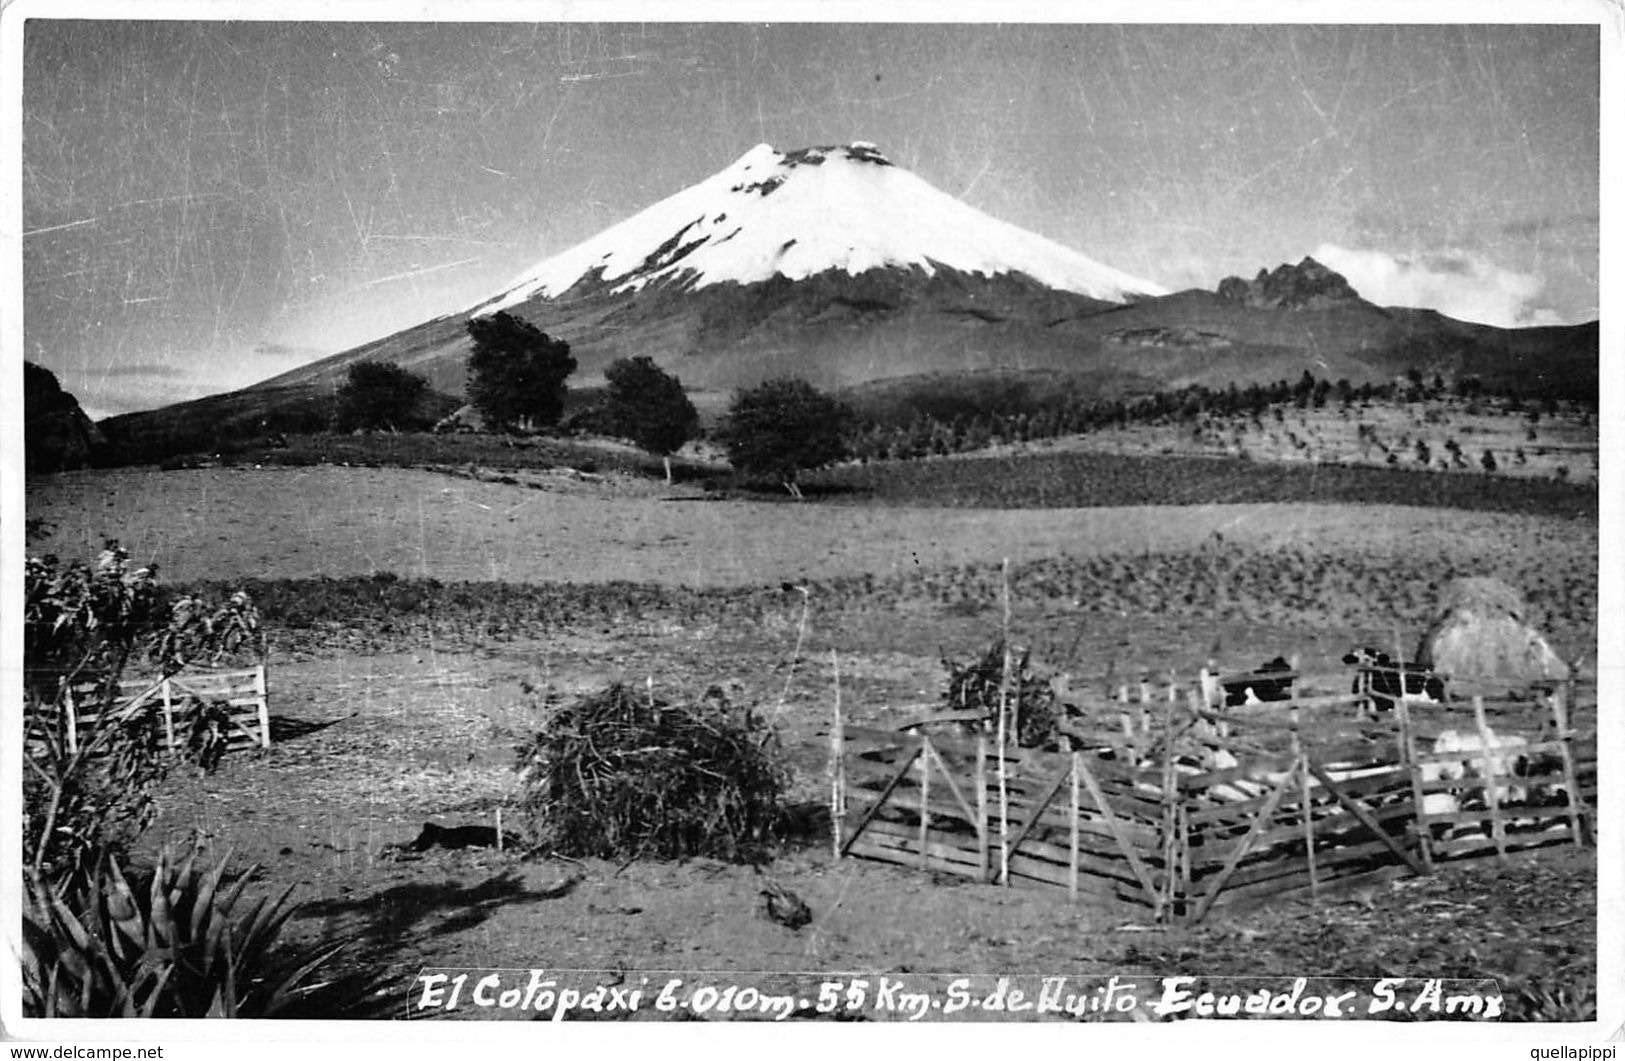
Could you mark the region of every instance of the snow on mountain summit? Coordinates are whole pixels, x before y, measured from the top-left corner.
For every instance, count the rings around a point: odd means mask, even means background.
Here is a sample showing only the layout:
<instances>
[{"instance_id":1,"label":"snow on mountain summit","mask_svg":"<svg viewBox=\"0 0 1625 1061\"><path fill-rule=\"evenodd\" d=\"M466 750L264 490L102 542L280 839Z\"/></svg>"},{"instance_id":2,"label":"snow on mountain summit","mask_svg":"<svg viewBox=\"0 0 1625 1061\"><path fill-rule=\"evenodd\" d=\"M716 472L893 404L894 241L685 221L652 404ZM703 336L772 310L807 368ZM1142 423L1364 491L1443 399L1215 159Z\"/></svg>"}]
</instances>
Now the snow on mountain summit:
<instances>
[{"instance_id":1,"label":"snow on mountain summit","mask_svg":"<svg viewBox=\"0 0 1625 1061\"><path fill-rule=\"evenodd\" d=\"M891 163L873 144L861 142L780 152L766 144L757 145L725 169L521 273L498 298L475 307L479 314L493 313L535 297L553 298L593 275L619 293L669 281L697 288L725 282L753 283L779 275L796 280L837 268L853 275L883 266L919 267L930 275L940 266L971 274L1022 273L1049 287L1110 301L1167 293L1165 288L1112 269L1060 244L980 212Z\"/></svg>"}]
</instances>

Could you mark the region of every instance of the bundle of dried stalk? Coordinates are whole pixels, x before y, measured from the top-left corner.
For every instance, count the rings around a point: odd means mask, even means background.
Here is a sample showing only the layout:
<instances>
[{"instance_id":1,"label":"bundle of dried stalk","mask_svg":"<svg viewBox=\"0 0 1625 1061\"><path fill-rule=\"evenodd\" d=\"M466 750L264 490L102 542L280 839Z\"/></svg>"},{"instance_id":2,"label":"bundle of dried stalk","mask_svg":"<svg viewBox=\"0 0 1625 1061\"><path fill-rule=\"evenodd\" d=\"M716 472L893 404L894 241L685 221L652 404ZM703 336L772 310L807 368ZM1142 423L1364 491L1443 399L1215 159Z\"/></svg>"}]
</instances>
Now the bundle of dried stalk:
<instances>
[{"instance_id":1,"label":"bundle of dried stalk","mask_svg":"<svg viewBox=\"0 0 1625 1061\"><path fill-rule=\"evenodd\" d=\"M540 730L518 750L518 766L524 776L523 808L529 813L539 848L572 857L675 859L702 856L737 862L761 860L784 826L780 800L790 780L774 732L752 711L735 712L715 688L697 704L672 704L619 683L553 710Z\"/></svg>"}]
</instances>

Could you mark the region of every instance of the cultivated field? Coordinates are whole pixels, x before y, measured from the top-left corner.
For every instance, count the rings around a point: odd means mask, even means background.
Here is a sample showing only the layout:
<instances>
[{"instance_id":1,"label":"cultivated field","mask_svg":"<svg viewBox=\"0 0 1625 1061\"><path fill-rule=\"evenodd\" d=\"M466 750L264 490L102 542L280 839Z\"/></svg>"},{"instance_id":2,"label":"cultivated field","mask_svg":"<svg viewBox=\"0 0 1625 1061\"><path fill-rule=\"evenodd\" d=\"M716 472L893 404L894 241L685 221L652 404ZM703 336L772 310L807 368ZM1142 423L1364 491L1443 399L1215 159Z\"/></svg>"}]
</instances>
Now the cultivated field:
<instances>
[{"instance_id":1,"label":"cultivated field","mask_svg":"<svg viewBox=\"0 0 1625 1061\"><path fill-rule=\"evenodd\" d=\"M233 757L214 775L173 777L148 843L198 836L241 863L261 862L268 885L298 884L310 904L292 924L297 936L361 932L348 961L388 970L402 987L422 965L613 969L930 971L1244 975L1489 976L1516 971L1526 983L1581 985L1594 977L1594 864L1590 850L1447 868L1436 877L1380 886L1368 895L1227 916L1194 929L1130 931L1126 913L1030 888L1003 889L923 877L882 864L832 859L824 842L791 852L765 869L812 905L814 922L796 933L754 914L761 878L752 869L704 861L615 865L473 850L391 858L385 846L412 840L424 822L488 825L518 791L512 748L535 723L538 696L572 697L620 680L685 700L715 684L775 722L796 769L793 796L811 806L823 800L835 653L849 721L891 727L942 697L945 655L962 662L981 654L1002 626L1000 561L1010 559L1014 639L1100 690L1145 671L1188 675L1208 659L1235 670L1284 654L1331 683L1343 681L1338 657L1356 642L1413 647L1440 585L1455 574L1496 574L1523 590L1559 651L1595 674L1596 520L1388 505L1263 504L1011 510L715 499L694 488L618 476L511 469L507 483L464 471L328 467L67 473L29 482L27 517L45 522L30 551L89 558L105 536L119 536L137 563L159 562L163 584L250 585L273 637L270 677L276 747ZM1565 1002L1535 1001L1524 1010L1553 1017Z\"/></svg>"}]
</instances>

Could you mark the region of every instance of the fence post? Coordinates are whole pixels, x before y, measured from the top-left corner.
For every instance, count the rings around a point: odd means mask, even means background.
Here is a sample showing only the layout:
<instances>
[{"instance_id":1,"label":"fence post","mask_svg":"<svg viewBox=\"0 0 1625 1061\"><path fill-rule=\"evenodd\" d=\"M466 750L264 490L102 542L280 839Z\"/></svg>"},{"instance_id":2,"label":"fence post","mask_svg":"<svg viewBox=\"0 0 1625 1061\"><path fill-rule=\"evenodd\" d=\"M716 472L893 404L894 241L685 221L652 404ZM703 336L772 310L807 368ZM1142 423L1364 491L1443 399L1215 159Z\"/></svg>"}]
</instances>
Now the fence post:
<instances>
[{"instance_id":1,"label":"fence post","mask_svg":"<svg viewBox=\"0 0 1625 1061\"><path fill-rule=\"evenodd\" d=\"M1579 784L1572 751L1572 736L1568 722L1568 708L1562 690L1555 690L1549 698L1549 702L1560 743L1559 751L1568 797L1568 815L1573 846L1584 846L1586 839L1586 830L1581 809Z\"/></svg>"},{"instance_id":2,"label":"fence post","mask_svg":"<svg viewBox=\"0 0 1625 1061\"><path fill-rule=\"evenodd\" d=\"M1080 777L1082 752L1074 751L1071 755L1070 834L1069 869L1068 886L1070 900L1076 903L1078 896L1080 833Z\"/></svg>"},{"instance_id":3,"label":"fence post","mask_svg":"<svg viewBox=\"0 0 1625 1061\"><path fill-rule=\"evenodd\" d=\"M1430 875L1433 871L1432 838L1430 820L1425 808L1425 796L1422 790L1421 765L1415 762L1414 738L1409 721L1408 703L1402 696L1394 703L1394 710L1398 717L1398 740L1400 757L1411 779L1413 805L1412 820L1416 831L1423 864Z\"/></svg>"},{"instance_id":4,"label":"fence post","mask_svg":"<svg viewBox=\"0 0 1625 1061\"><path fill-rule=\"evenodd\" d=\"M265 663L261 661L255 668L255 690L258 701L258 713L261 729L261 748L270 748L272 743L268 705L268 686Z\"/></svg>"},{"instance_id":5,"label":"fence post","mask_svg":"<svg viewBox=\"0 0 1625 1061\"><path fill-rule=\"evenodd\" d=\"M1163 855L1164 888L1165 898L1163 909L1171 914L1175 907L1179 850L1178 805L1182 801L1174 761L1174 741L1172 735L1173 704L1169 702L1164 708L1162 740L1163 745L1162 794L1162 820L1164 832Z\"/></svg>"},{"instance_id":6,"label":"fence post","mask_svg":"<svg viewBox=\"0 0 1625 1061\"><path fill-rule=\"evenodd\" d=\"M1310 778L1307 753L1303 749L1300 733L1300 709L1295 701L1290 710L1291 734L1290 748L1295 768L1299 775L1300 801L1303 817L1303 829L1312 904L1317 905L1319 899L1317 860L1315 848L1315 832L1312 816L1312 805L1310 793Z\"/></svg>"},{"instance_id":7,"label":"fence post","mask_svg":"<svg viewBox=\"0 0 1625 1061\"><path fill-rule=\"evenodd\" d=\"M985 734L977 734L976 746L975 777L977 824L978 862L981 878L984 882L988 879L990 870L990 842L988 812L987 773L987 744Z\"/></svg>"},{"instance_id":8,"label":"fence post","mask_svg":"<svg viewBox=\"0 0 1625 1061\"><path fill-rule=\"evenodd\" d=\"M177 753L173 722L172 693L170 679L166 675L161 682L161 690L167 746L169 752L172 757Z\"/></svg>"},{"instance_id":9,"label":"fence post","mask_svg":"<svg viewBox=\"0 0 1625 1061\"><path fill-rule=\"evenodd\" d=\"M1580 657L1576 655L1576 658L1568 663L1568 675L1563 684L1564 702L1566 709L1572 710L1578 703L1577 677L1579 670Z\"/></svg>"},{"instance_id":10,"label":"fence post","mask_svg":"<svg viewBox=\"0 0 1625 1061\"><path fill-rule=\"evenodd\" d=\"M919 842L919 869L923 872L929 869L928 834L930 819L929 799L931 770L931 761L934 754L929 737L922 736L922 750L918 762L920 767Z\"/></svg>"},{"instance_id":11,"label":"fence post","mask_svg":"<svg viewBox=\"0 0 1625 1061\"><path fill-rule=\"evenodd\" d=\"M1010 639L1011 619L1011 599L1009 575L1009 557L1003 559L1001 574L1003 617L1001 636L1004 651L1000 683L1000 705L997 731L1000 844L1000 884L1010 887L1009 873L1008 796L1008 737L1009 694L1012 660L1012 651ZM1018 684L1017 697L1019 703L1020 689Z\"/></svg>"},{"instance_id":12,"label":"fence post","mask_svg":"<svg viewBox=\"0 0 1625 1061\"><path fill-rule=\"evenodd\" d=\"M60 679L62 692L59 700L63 707L66 726L67 746L69 753L76 753L78 749L77 716L77 705L71 685L64 679Z\"/></svg>"},{"instance_id":13,"label":"fence post","mask_svg":"<svg viewBox=\"0 0 1625 1061\"><path fill-rule=\"evenodd\" d=\"M834 856L837 861L841 858L845 807L844 792L844 731L837 651L832 649L831 654L834 677L834 694L833 721L830 735L831 779L831 825Z\"/></svg>"},{"instance_id":14,"label":"fence post","mask_svg":"<svg viewBox=\"0 0 1625 1061\"><path fill-rule=\"evenodd\" d=\"M1489 809L1493 840L1496 848L1498 861L1504 863L1506 859L1505 841L1501 811L1503 785L1499 771L1500 756L1486 718L1483 696L1476 693L1473 697L1474 716L1482 747L1481 769L1484 776L1486 801Z\"/></svg>"}]
</instances>

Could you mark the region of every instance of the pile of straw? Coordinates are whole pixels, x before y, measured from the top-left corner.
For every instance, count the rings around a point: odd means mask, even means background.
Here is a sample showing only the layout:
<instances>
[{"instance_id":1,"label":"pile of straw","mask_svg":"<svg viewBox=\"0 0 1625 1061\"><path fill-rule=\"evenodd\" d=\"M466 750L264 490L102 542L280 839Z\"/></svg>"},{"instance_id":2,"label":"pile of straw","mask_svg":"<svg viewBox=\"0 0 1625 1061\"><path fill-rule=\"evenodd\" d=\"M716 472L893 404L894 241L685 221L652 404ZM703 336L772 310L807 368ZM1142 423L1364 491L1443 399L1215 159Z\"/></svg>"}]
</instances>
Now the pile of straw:
<instances>
[{"instance_id":1,"label":"pile of straw","mask_svg":"<svg viewBox=\"0 0 1625 1061\"><path fill-rule=\"evenodd\" d=\"M1535 627L1528 623L1529 608L1519 591L1504 582L1487 576L1455 579L1443 589L1434 619L1423 636L1418 652L1419 662L1451 677L1454 682L1500 682L1529 683L1565 680L1570 670Z\"/></svg>"},{"instance_id":2,"label":"pile of straw","mask_svg":"<svg viewBox=\"0 0 1625 1061\"><path fill-rule=\"evenodd\" d=\"M677 859L701 855L736 862L760 860L784 821L779 801L790 779L770 729L748 711L738 720L715 691L697 705L674 705L618 684L552 711L543 728L518 749L518 766L524 778L523 809L528 813L540 849L572 857Z\"/></svg>"}]
</instances>

